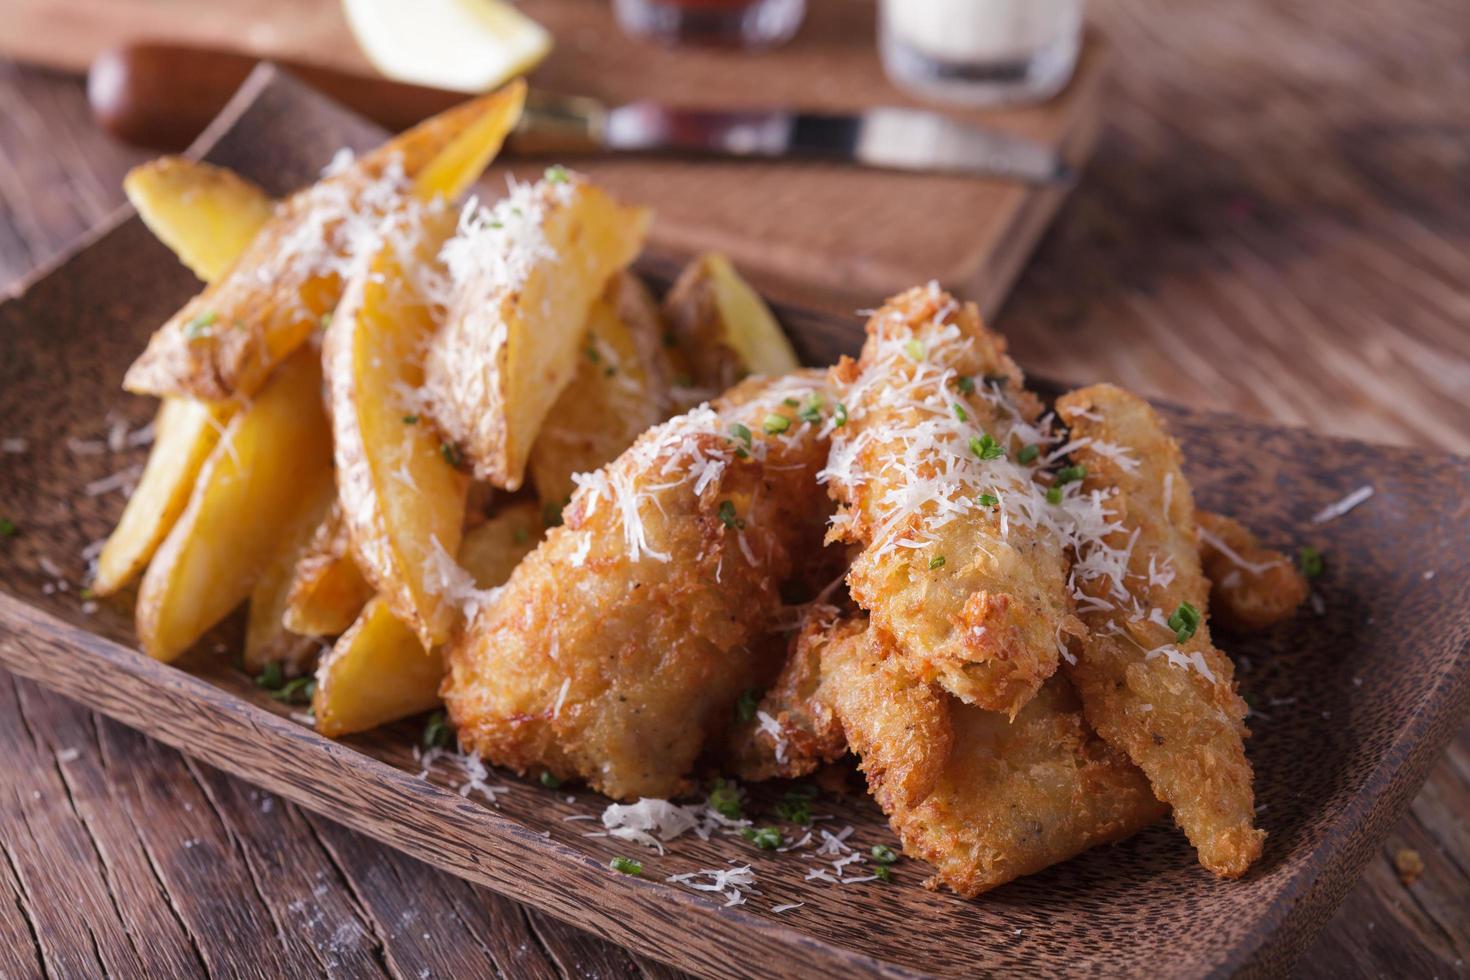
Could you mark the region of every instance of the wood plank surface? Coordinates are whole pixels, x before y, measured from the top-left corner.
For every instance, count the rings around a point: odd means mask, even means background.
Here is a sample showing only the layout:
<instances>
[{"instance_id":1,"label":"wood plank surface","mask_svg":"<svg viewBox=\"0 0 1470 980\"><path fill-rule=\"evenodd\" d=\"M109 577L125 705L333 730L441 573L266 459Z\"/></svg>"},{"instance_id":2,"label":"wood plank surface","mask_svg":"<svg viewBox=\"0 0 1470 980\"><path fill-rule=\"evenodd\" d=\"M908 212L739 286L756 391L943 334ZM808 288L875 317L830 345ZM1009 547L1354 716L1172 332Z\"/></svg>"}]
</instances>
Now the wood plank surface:
<instances>
[{"instance_id":1,"label":"wood plank surface","mask_svg":"<svg viewBox=\"0 0 1470 980\"><path fill-rule=\"evenodd\" d=\"M1470 441L1470 208L1464 199L1470 72L1470 14L1463 6L1422 0L1401 3L1249 2L1233 5L1114 0L1094 12L1127 58L1118 67L1113 109L1095 163L999 320L1024 364L1065 378L1116 378L1146 393L1365 438L1467 451ZM7 678L0 714L0 752L35 764L0 768L7 818L0 826L0 972L12 976L122 969L144 948L155 973L254 972L262 951L230 940L226 915L276 927L289 950L264 954L320 972L334 935L362 928L361 946L382 972L664 975L664 969L533 915L506 913L503 902L277 801L270 838L227 833L220 810L245 827L253 790L161 749L22 680ZM1463 732L1299 971L1305 976L1463 976L1470 951L1469 734ZM0 283L13 281L122 200L116 181L137 155L107 145L88 127L79 83L67 77L0 65ZM306 880L340 894L326 939L291 917L289 868L267 862L285 835ZM459 927L427 945L399 917L430 902L430 892L461 895ZM1405 889L1391 863L1404 845L1419 851L1427 870ZM215 841L208 873L190 875L191 840ZM235 784L211 811L201 780ZM44 849L16 811L47 825ZM25 718L64 719L56 729L28 726ZM48 880L67 880L65 892L44 891ZM119 809L155 822L140 828Z\"/></svg>"}]
</instances>

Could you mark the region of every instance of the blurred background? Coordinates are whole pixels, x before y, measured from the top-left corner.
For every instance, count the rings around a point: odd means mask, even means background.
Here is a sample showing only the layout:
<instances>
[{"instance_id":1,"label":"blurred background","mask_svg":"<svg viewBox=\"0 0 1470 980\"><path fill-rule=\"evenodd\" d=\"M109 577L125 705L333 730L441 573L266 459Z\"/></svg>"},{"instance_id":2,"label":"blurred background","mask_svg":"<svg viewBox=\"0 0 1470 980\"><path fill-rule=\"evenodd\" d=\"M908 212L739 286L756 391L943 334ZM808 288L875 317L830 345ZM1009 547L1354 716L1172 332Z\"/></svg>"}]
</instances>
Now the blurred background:
<instances>
[{"instance_id":1,"label":"blurred background","mask_svg":"<svg viewBox=\"0 0 1470 980\"><path fill-rule=\"evenodd\" d=\"M13 290L123 203L121 177L131 165L187 143L259 57L279 60L388 125L401 126L455 98L526 72L537 92L587 98L608 109L645 101L704 112L809 113L842 123L814 128L812 153L757 160L695 154L691 147L750 152L749 129L672 125L660 134L680 152L583 152L565 161L658 213L649 249L673 264L702 249L724 250L778 303L846 312L875 305L886 293L930 277L983 305L1030 373L1076 383L1113 379L1147 395L1358 439L1470 453L1470 3L1437 0L1089 0L527 0L515 6L481 0L0 0L0 287ZM113 734L122 750L102 780L201 781L235 838L236 856L270 917L291 921L270 877L285 850L341 879L379 933L355 937L396 974L536 967L550 975L662 973L663 969L442 875L288 807L269 833L240 815L261 807L257 793L21 681L5 678L31 710ZM1470 953L1470 731L1463 731L1299 972L1312 976L1464 976ZM227 961L230 913L161 885L139 907L186 920L197 941ZM430 889L456 910L455 935L426 943L394 920ZM976 150L976 144L1056 165L1051 177L1018 172ZM108 890L107 854L95 872L71 869L68 888ZM513 154L493 175L541 172L546 159ZM885 106L925 112L897 130L879 125ZM1405 850L1421 855L1425 870L1402 883L1395 862ZM56 819L79 821L58 798Z\"/></svg>"}]
</instances>

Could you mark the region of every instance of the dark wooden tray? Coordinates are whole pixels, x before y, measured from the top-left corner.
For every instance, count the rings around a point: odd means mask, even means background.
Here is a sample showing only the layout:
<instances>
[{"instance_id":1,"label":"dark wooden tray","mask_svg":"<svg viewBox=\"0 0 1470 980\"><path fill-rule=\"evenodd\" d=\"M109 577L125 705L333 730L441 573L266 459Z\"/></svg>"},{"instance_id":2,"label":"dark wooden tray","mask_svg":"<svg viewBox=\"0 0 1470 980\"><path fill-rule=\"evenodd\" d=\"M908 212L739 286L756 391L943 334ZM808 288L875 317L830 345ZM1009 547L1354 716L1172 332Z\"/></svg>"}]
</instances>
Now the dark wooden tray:
<instances>
[{"instance_id":1,"label":"dark wooden tray","mask_svg":"<svg viewBox=\"0 0 1470 980\"><path fill-rule=\"evenodd\" d=\"M1470 696L1470 461L1444 455L1368 446L1166 406L1202 505L1242 516L1273 543L1322 547L1328 570L1317 586L1324 609L1267 635L1221 638L1241 664L1241 686L1259 708L1250 745L1268 847L1259 868L1241 882L1221 882L1199 868L1183 837L1165 824L969 902L922 890L923 866L905 861L891 885L804 882L809 861L755 851L738 839L678 840L664 857L641 853L649 878L637 881L607 870L608 859L635 847L583 835L606 802L584 790L555 792L499 772L489 781L510 787L494 807L453 791L463 777L441 768L422 780L412 750L419 728L410 723L338 743L321 739L236 672L220 649L238 641L237 626L226 625L175 668L135 652L128 604L92 606L80 597L87 545L107 534L124 505L121 493L85 494L86 484L143 461L144 449L77 455L68 440L98 440L116 417L136 428L150 420L155 404L120 391L122 373L149 333L199 286L130 213L123 213L0 307L0 437L24 442L23 452L0 452L0 514L17 522L18 534L0 540L0 663L180 749L436 865L662 960L705 975L912 975L996 972L1192 975L1283 970L1330 914L1452 734ZM382 135L284 77L264 69L200 143L211 160L237 169L277 193L300 186L341 146L374 146ZM753 864L762 894L735 908L663 881L670 874L725 865L733 858ZM782 310L805 359L822 364L858 345L857 321ZM893 841L880 813L862 796L819 803L861 846ZM1365 483L1376 488L1370 501L1335 521L1314 526L1311 515ZM778 915L770 907L794 901L804 906Z\"/></svg>"}]
</instances>

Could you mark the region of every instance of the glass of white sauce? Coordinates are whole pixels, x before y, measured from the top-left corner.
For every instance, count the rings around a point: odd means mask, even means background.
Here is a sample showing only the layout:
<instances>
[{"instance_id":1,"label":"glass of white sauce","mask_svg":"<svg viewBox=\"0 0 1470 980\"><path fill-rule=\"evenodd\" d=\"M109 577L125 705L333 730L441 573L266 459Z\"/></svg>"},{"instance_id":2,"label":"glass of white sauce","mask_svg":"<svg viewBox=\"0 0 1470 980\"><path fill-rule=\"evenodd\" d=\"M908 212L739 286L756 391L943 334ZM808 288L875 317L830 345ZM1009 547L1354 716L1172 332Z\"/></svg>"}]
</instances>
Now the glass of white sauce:
<instances>
[{"instance_id":1,"label":"glass of white sauce","mask_svg":"<svg viewBox=\"0 0 1470 980\"><path fill-rule=\"evenodd\" d=\"M972 105L988 105L1042 101L1058 93L1072 76L1081 44L1084 0L880 0L879 47L886 73L896 85L922 97Z\"/></svg>"}]
</instances>

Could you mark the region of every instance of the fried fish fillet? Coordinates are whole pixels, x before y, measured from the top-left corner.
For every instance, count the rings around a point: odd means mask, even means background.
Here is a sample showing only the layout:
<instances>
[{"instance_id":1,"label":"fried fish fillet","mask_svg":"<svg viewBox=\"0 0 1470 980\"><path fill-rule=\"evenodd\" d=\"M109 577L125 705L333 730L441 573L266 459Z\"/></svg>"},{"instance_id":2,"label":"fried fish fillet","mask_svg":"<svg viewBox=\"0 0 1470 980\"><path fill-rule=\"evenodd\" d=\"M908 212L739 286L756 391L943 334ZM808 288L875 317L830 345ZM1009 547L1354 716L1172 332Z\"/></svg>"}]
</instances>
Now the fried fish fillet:
<instances>
[{"instance_id":1,"label":"fried fish fillet","mask_svg":"<svg viewBox=\"0 0 1470 980\"><path fill-rule=\"evenodd\" d=\"M871 787L909 856L929 861L937 870L928 887L946 886L968 898L1066 859L1096 845L1122 839L1156 821L1166 810L1153 796L1142 773L1088 728L1069 680L1054 675L1013 718L961 702L912 674L892 640L875 627L867 628L843 624L822 651L822 697L829 699Z\"/></svg>"},{"instance_id":2,"label":"fried fish fillet","mask_svg":"<svg viewBox=\"0 0 1470 980\"><path fill-rule=\"evenodd\" d=\"M519 772L537 766L564 778L579 776L611 798L668 797L687 788L685 777L708 738L726 731L739 694L767 682L776 669L767 636L782 609L781 586L820 545L830 505L814 479L827 454L832 405L819 372L772 380L752 379L718 402L656 426L605 468L580 480L561 527L554 529L448 652L449 674L441 690L463 745Z\"/></svg>"},{"instance_id":3,"label":"fried fish fillet","mask_svg":"<svg viewBox=\"0 0 1470 980\"><path fill-rule=\"evenodd\" d=\"M1206 868L1225 877L1239 877L1260 854L1265 833L1255 828L1252 770L1244 752L1246 706L1236 691L1231 660L1212 645L1208 624L1209 583L1202 572L1197 550L1192 493L1180 469L1180 451L1153 410L1138 397L1111 385L1098 385L1067 394L1057 401L1057 411L1072 431L1072 459L1085 469L1083 491L1102 496L1113 521L1109 531L1081 549L1074 570L1077 585L1088 598L1078 603L1088 630L1075 665L1068 666L1092 727L1144 771L1159 798L1168 803Z\"/></svg>"},{"instance_id":4,"label":"fried fish fillet","mask_svg":"<svg viewBox=\"0 0 1470 980\"><path fill-rule=\"evenodd\" d=\"M845 361L834 371L848 423L834 432L831 460L825 474L832 496L844 506L834 523L832 537L863 546L847 577L852 596L895 641L910 668L970 704L1015 715L1056 669L1062 635L1081 633L1067 585L1066 545L1054 525L1058 512L1036 478L1043 446L1050 442L1036 399L1023 388L1021 371L1006 353L1004 340L984 327L973 304L962 305L932 284L896 296L870 318L860 361Z\"/></svg>"},{"instance_id":5,"label":"fried fish fillet","mask_svg":"<svg viewBox=\"0 0 1470 980\"><path fill-rule=\"evenodd\" d=\"M1210 600L1212 616L1226 627L1244 631L1262 630L1289 619L1306 599L1309 591L1307 580L1284 554L1263 546L1251 531L1230 517L1199 510L1195 513L1199 542L1199 551L1204 573L1210 582Z\"/></svg>"}]
</instances>

